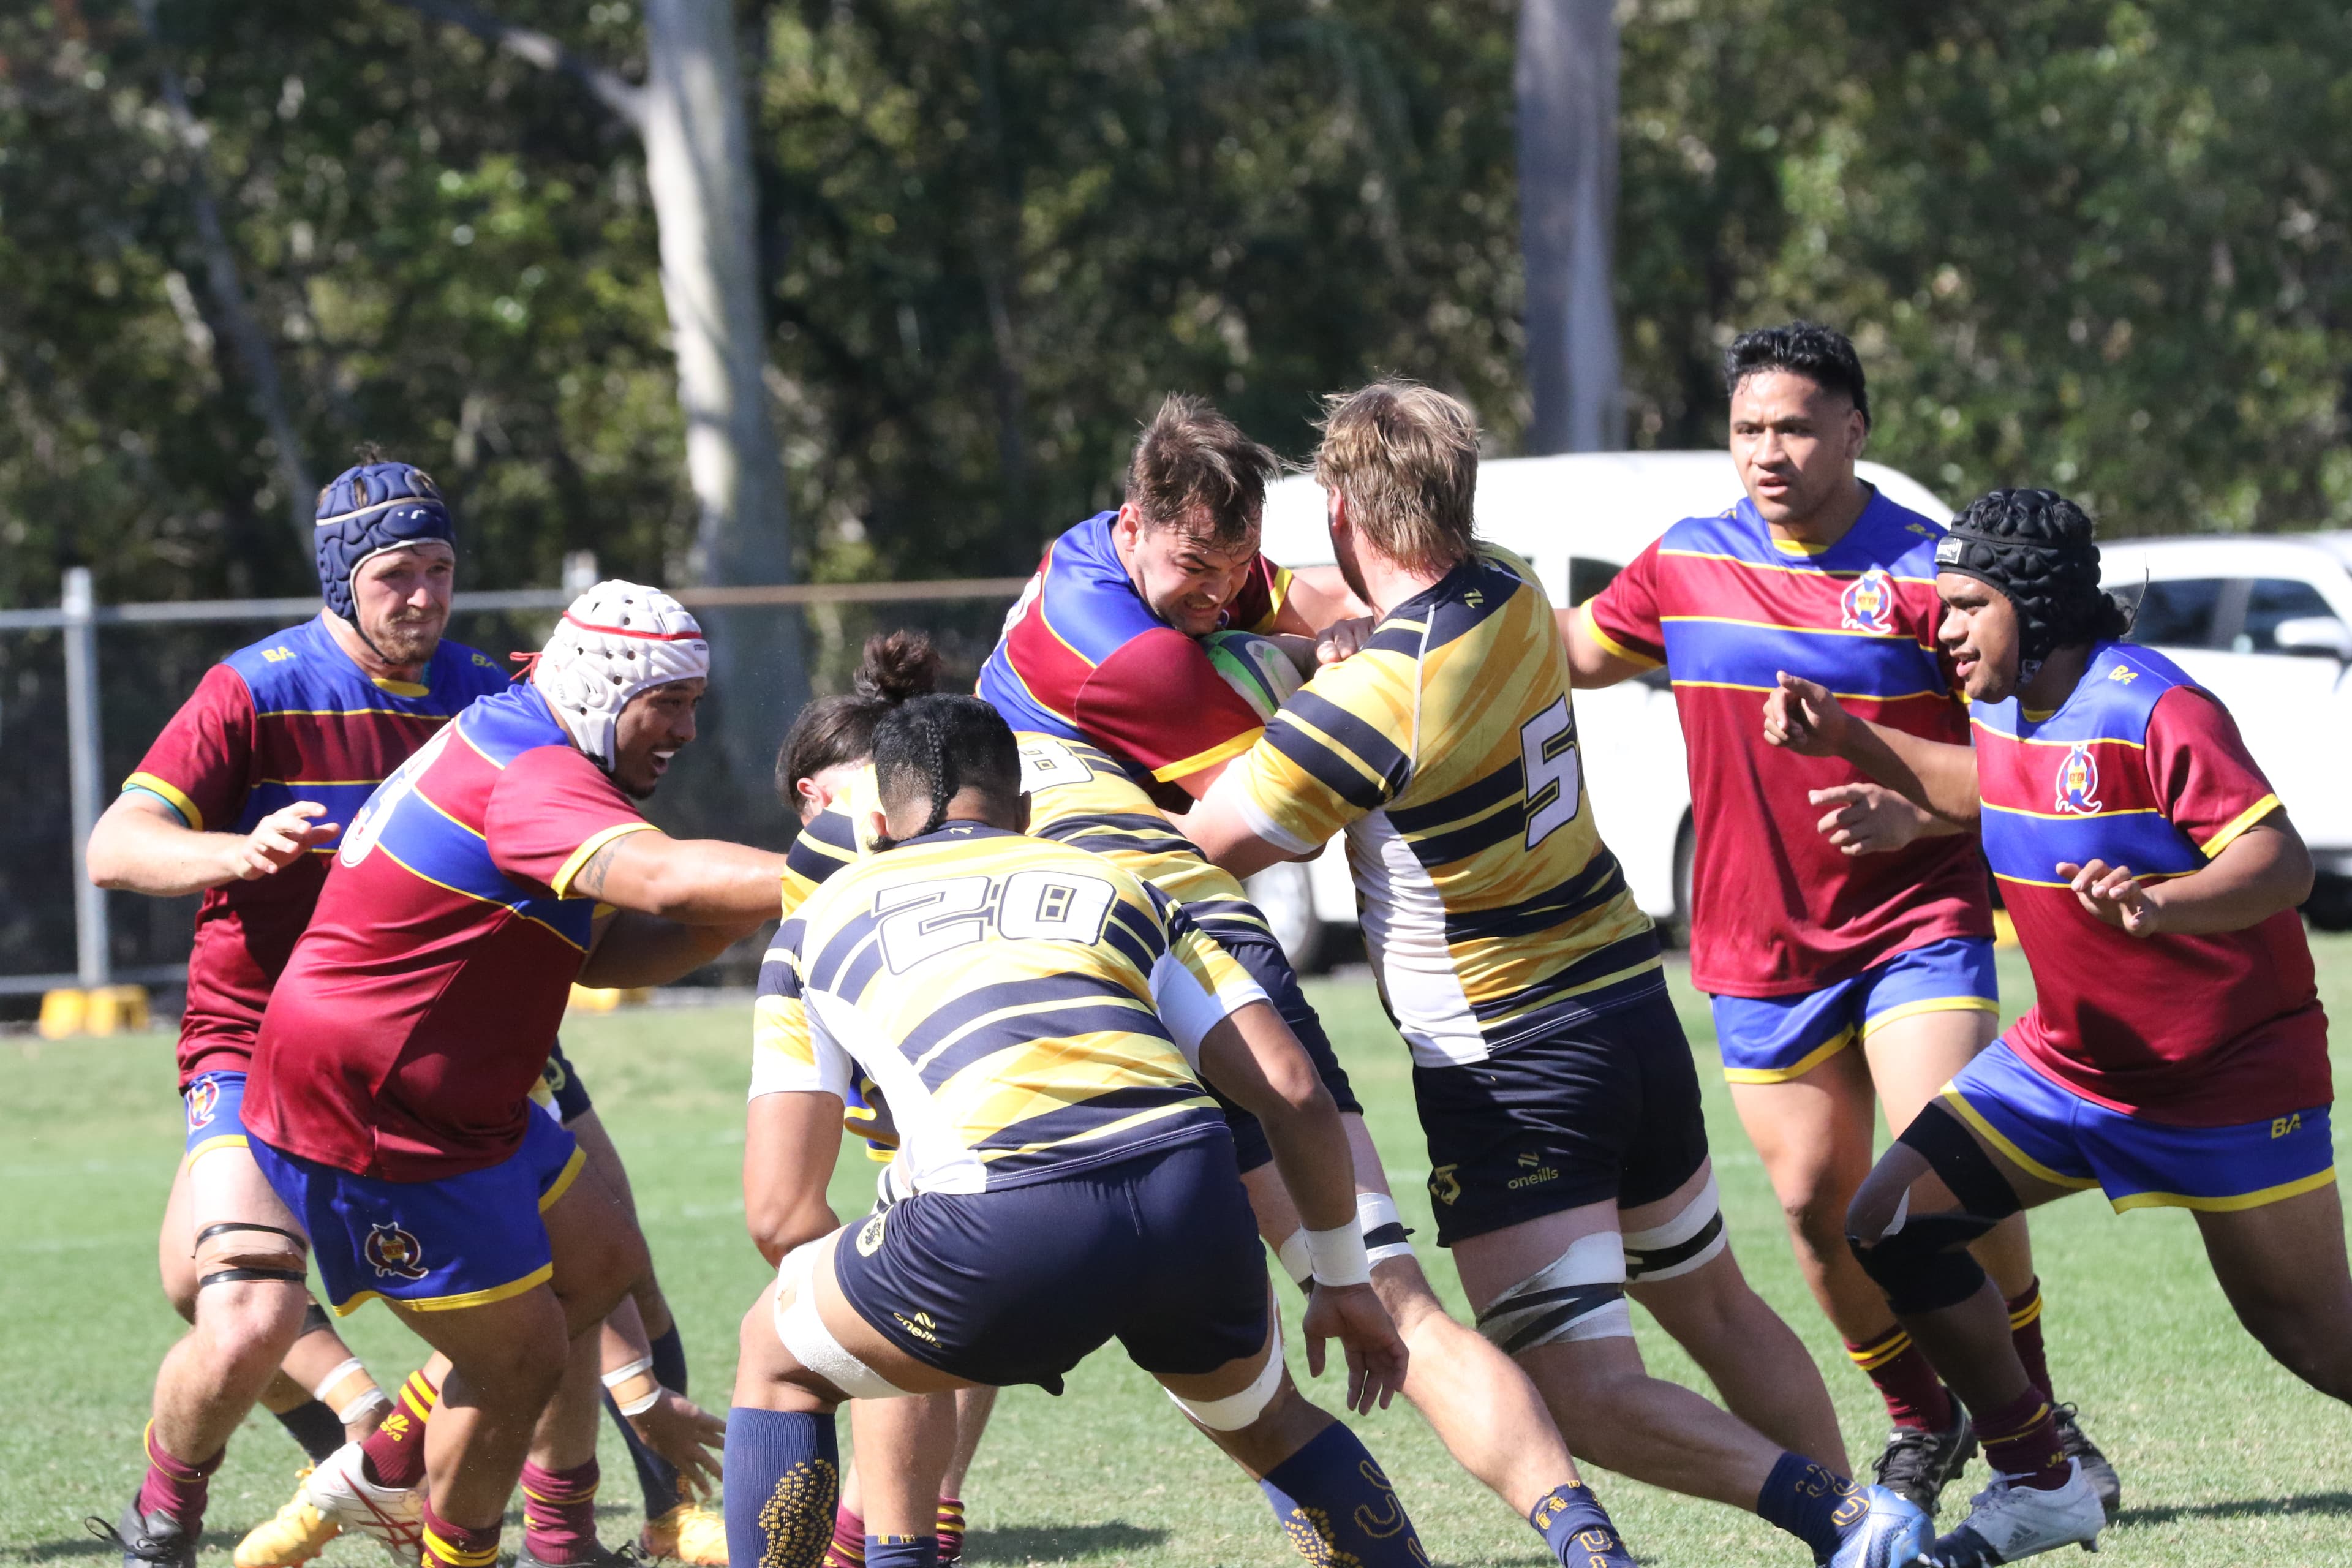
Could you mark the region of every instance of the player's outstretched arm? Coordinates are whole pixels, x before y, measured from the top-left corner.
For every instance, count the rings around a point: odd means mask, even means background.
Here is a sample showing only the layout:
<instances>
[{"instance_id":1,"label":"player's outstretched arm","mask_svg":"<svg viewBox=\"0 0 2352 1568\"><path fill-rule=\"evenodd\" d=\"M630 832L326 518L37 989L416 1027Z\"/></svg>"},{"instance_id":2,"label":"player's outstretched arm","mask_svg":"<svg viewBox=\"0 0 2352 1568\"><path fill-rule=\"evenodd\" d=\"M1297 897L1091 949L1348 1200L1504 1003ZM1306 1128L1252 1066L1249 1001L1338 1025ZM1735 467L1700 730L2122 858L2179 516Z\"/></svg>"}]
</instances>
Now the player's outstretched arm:
<instances>
[{"instance_id":1,"label":"player's outstretched arm","mask_svg":"<svg viewBox=\"0 0 2352 1568\"><path fill-rule=\"evenodd\" d=\"M1572 689L1591 689L1608 687L1644 673L1656 667L1614 652L1595 637L1585 611L1580 607L1554 610L1555 620L1563 640Z\"/></svg>"},{"instance_id":2,"label":"player's outstretched arm","mask_svg":"<svg viewBox=\"0 0 2352 1568\"><path fill-rule=\"evenodd\" d=\"M1924 837L1953 836L1964 830L1959 826L1930 813L1895 790L1874 783L1859 783L1808 791L1811 805L1828 808L1816 824L1817 830L1847 857L1897 850Z\"/></svg>"},{"instance_id":3,"label":"player's outstretched arm","mask_svg":"<svg viewBox=\"0 0 2352 1568\"><path fill-rule=\"evenodd\" d=\"M601 1376L616 1407L647 1446L671 1464L694 1497L709 1497L719 1481L726 1422L700 1408L683 1394L662 1385L654 1373L651 1345L635 1300L625 1299L601 1328Z\"/></svg>"},{"instance_id":4,"label":"player's outstretched arm","mask_svg":"<svg viewBox=\"0 0 2352 1568\"><path fill-rule=\"evenodd\" d=\"M600 847L559 891L569 897L591 897L623 910L688 924L745 927L777 916L780 907L780 879L787 867L785 856L721 840L678 840L655 830L624 833Z\"/></svg>"},{"instance_id":5,"label":"player's outstretched arm","mask_svg":"<svg viewBox=\"0 0 2352 1568\"><path fill-rule=\"evenodd\" d=\"M743 1180L747 1228L761 1255L773 1267L795 1247L831 1233L839 1223L826 1198L826 1188L839 1152L845 1101L838 1096L824 1092L788 1091L757 1095L748 1102Z\"/></svg>"},{"instance_id":6,"label":"player's outstretched arm","mask_svg":"<svg viewBox=\"0 0 2352 1568\"><path fill-rule=\"evenodd\" d=\"M267 816L248 834L193 830L162 800L135 792L117 797L93 828L85 860L89 879L98 887L162 897L184 896L233 881L273 874L333 837L340 825L321 820L327 808L313 802L298 802Z\"/></svg>"},{"instance_id":7,"label":"player's outstretched arm","mask_svg":"<svg viewBox=\"0 0 2352 1568\"><path fill-rule=\"evenodd\" d=\"M1185 814L1170 816L1174 826L1193 842L1203 857L1239 878L1246 878L1281 860L1312 858L1312 855L1299 856L1258 836L1241 811L1237 789L1213 789Z\"/></svg>"},{"instance_id":8,"label":"player's outstretched arm","mask_svg":"<svg viewBox=\"0 0 2352 1568\"><path fill-rule=\"evenodd\" d=\"M1216 1088L1260 1119L1278 1171L1307 1227L1317 1282L1302 1328L1311 1373L1321 1375L1326 1338L1339 1338L1349 1368L1349 1408L1361 1412L1387 1405L1404 1380L1408 1354L1393 1323L1370 1286L1370 1265L1357 1223L1352 1161L1339 1112L1303 1048L1271 1005L1258 1000L1237 1009L1202 1036L1200 1068Z\"/></svg>"},{"instance_id":9,"label":"player's outstretched arm","mask_svg":"<svg viewBox=\"0 0 2352 1568\"><path fill-rule=\"evenodd\" d=\"M688 924L677 921L624 910L605 921L579 974L579 984L598 987L628 988L668 984L717 959L726 949L759 929L764 920L756 918L722 924Z\"/></svg>"},{"instance_id":10,"label":"player's outstretched arm","mask_svg":"<svg viewBox=\"0 0 2352 1568\"><path fill-rule=\"evenodd\" d=\"M1824 686L1782 671L1778 674L1780 688L1766 697L1762 718L1766 742L1803 755L1840 757L1930 813L1960 826L1973 826L1981 812L1974 751L1970 745L1935 742L1853 717Z\"/></svg>"},{"instance_id":11,"label":"player's outstretched arm","mask_svg":"<svg viewBox=\"0 0 2352 1568\"><path fill-rule=\"evenodd\" d=\"M2244 930L2301 904L2310 894L2315 874L2308 849L2282 808L2278 808L2233 839L2206 867L2187 875L2154 883L2144 883L2128 869L2095 859L2085 866L2062 862L2055 870L2070 883L2081 906L2095 918L2135 937L2216 934Z\"/></svg>"}]
</instances>

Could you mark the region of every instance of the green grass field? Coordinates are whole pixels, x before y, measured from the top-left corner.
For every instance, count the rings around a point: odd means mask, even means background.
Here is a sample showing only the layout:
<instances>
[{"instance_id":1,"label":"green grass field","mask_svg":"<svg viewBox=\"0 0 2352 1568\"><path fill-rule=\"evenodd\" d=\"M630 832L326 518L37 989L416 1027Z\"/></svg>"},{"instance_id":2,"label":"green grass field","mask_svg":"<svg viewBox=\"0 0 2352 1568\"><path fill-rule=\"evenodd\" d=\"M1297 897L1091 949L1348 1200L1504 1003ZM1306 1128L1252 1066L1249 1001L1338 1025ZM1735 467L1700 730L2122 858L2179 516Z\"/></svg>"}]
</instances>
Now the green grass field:
<instances>
[{"instance_id":1,"label":"green grass field","mask_svg":"<svg viewBox=\"0 0 2352 1568\"><path fill-rule=\"evenodd\" d=\"M81 1517L116 1514L138 1475L138 1443L156 1362L179 1328L154 1285L154 1228L180 1142L168 1039L153 1036L97 1042L0 1044L0 1563L102 1558ZM2076 1197L2035 1219L2055 1377L2124 1476L2126 1510L2103 1561L2124 1563L2351 1563L2352 1415L2292 1381L2238 1330L2207 1270L2189 1216L2168 1210L2115 1216L2095 1197ZM975 1562L1158 1565L1290 1562L1254 1489L1188 1430L1157 1391L1111 1352L1090 1360L1058 1401L1031 1388L1008 1392L967 1489ZM701 1401L724 1408L739 1318L765 1276L741 1229L738 1178L748 1009L643 1010L571 1021L564 1038L629 1163L665 1285L684 1325ZM1815 1350L1860 1463L1884 1436L1875 1399L1801 1289L1762 1173L1723 1097L1703 1005L1677 984L1703 1070L1724 1198L1739 1256L1751 1279ZM1437 1563L1539 1565L1549 1561L1532 1532L1454 1467L1402 1402L1360 1428L1390 1471ZM1322 984L1316 997L1367 1102L1409 1223L1427 1226L1426 1163L1410 1106L1406 1059L1363 981ZM1640 1559L1656 1564L1799 1563L1800 1548L1748 1517L1601 1474L1593 1478ZM289 1495L298 1452L267 1416L247 1426L215 1484L205 1562L225 1568L236 1537ZM365 1309L345 1329L387 1384L413 1365L420 1351L382 1310ZM633 1538L635 1487L623 1451L606 1434L606 1540ZM2352 1016L2352 939L2320 943L2322 986L2337 1017ZM834 1194L844 1215L861 1211L873 1169L854 1151L842 1163ZM1690 1365L1644 1323L1643 1349L1664 1376L1696 1379ZM372 1545L344 1540L324 1560L354 1566L381 1561ZM2013 956L2002 976L2013 1007L2030 985ZM1439 1259L1431 1271L1452 1296L1451 1270ZM1337 1400L1331 1379L1309 1394Z\"/></svg>"}]
</instances>

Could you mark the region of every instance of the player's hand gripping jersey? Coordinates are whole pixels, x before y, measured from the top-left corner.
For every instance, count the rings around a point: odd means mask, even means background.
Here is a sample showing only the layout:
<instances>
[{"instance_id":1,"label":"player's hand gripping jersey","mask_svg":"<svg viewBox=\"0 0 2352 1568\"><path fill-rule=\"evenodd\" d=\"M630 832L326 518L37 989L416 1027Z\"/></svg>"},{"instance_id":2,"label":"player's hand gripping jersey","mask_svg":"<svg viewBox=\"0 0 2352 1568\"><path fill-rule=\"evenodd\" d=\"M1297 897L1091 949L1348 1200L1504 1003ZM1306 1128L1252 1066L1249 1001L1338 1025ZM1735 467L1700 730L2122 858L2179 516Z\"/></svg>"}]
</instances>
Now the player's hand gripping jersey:
<instances>
[{"instance_id":1,"label":"player's hand gripping jersey","mask_svg":"<svg viewBox=\"0 0 2352 1568\"><path fill-rule=\"evenodd\" d=\"M1257 986L1171 901L1096 856L973 823L953 823L841 870L784 921L764 964L756 1016L753 1094L814 1091L845 1097L861 1068L888 1098L902 1144L891 1173L891 1194L972 1193L1058 1177L1168 1142L1222 1134L1223 1120L1192 1065L1202 1036L1235 1009L1265 999Z\"/></svg>"},{"instance_id":2,"label":"player's hand gripping jersey","mask_svg":"<svg viewBox=\"0 0 2352 1568\"><path fill-rule=\"evenodd\" d=\"M1419 1063L1430 1067L1467 1064L1570 1021L1662 990L1657 939L1598 833L1581 785L1580 760L1559 632L1542 591L1501 560L1480 553L1383 617L1360 653L1316 673L1216 788L1234 790L1243 817L1257 836L1295 854L1312 850L1344 827L1368 944L1386 1006Z\"/></svg>"},{"instance_id":3,"label":"player's hand gripping jersey","mask_svg":"<svg viewBox=\"0 0 2352 1568\"><path fill-rule=\"evenodd\" d=\"M2054 714L2026 714L2016 698L1978 708L1972 724L1982 804L1981 839L2036 980L2036 1005L2004 1038L2040 1072L2090 1100L2156 1121L2206 1128L2243 1123L2326 1102L2331 1097L2324 1016L2300 915L2286 910L2243 931L2133 938L2085 912L2055 867L2102 859L2152 881L2193 873L2279 805L2226 710L2168 658L2143 647L2101 643L2076 688Z\"/></svg>"},{"instance_id":4,"label":"player's hand gripping jersey","mask_svg":"<svg viewBox=\"0 0 2352 1568\"><path fill-rule=\"evenodd\" d=\"M595 900L569 895L571 881L595 851L618 836L651 828L626 796L571 742L536 687L521 683L476 704L384 783L346 833L337 862L264 1018L245 1109L248 1127L278 1150L358 1174L415 1183L498 1163L520 1145L543 1065L593 936Z\"/></svg>"},{"instance_id":5,"label":"player's hand gripping jersey","mask_svg":"<svg viewBox=\"0 0 2352 1568\"><path fill-rule=\"evenodd\" d=\"M325 805L324 821L349 826L376 784L478 697L506 688L507 675L488 657L451 641L442 641L419 684L369 678L316 617L237 651L213 668L158 737L123 786L165 801L192 830L248 833L269 814L302 800ZM337 842L331 840L274 874L213 888L205 894L196 916L178 1058L183 1087L203 1071L244 1069L270 994L311 915Z\"/></svg>"},{"instance_id":6,"label":"player's hand gripping jersey","mask_svg":"<svg viewBox=\"0 0 2352 1568\"><path fill-rule=\"evenodd\" d=\"M1669 669L1688 753L1694 822L1692 981L1703 993L1766 998L1819 991L1916 947L1954 937L1990 937L1991 919L1977 848L1963 837L1922 837L1903 851L1848 857L1818 832L1809 791L1862 781L1864 775L1843 760L1797 757L1765 744L1756 710L1782 670L1823 683L1856 715L1938 742L1963 742L1968 721L1937 647L1934 547L1945 530L1875 492L1850 531L1826 551L1810 553L1775 537L1747 499L1722 515L1678 521L1580 610L1589 626L1612 653Z\"/></svg>"},{"instance_id":7,"label":"player's hand gripping jersey","mask_svg":"<svg viewBox=\"0 0 2352 1568\"><path fill-rule=\"evenodd\" d=\"M1008 615L999 643L982 669L976 693L995 706L1014 731L1091 743L1136 764L1158 783L1171 783L1241 753L1263 731L1260 718L1216 672L1198 642L1159 618L1134 587L1112 542L1114 513L1107 510L1069 530L1050 546L1042 566ZM1260 556L1226 615L1227 628L1271 633L1289 586L1289 573Z\"/></svg>"}]
</instances>

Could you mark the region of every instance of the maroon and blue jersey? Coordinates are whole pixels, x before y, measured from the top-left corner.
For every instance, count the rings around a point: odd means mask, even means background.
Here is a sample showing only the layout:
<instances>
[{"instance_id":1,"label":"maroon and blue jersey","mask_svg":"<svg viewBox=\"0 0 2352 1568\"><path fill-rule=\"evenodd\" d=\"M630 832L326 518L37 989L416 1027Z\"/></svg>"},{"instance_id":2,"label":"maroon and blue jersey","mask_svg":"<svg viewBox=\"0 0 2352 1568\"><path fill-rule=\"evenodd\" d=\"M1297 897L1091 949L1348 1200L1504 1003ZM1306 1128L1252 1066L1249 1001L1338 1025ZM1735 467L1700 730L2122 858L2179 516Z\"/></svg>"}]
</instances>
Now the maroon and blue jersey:
<instances>
[{"instance_id":1,"label":"maroon and blue jersey","mask_svg":"<svg viewBox=\"0 0 2352 1568\"><path fill-rule=\"evenodd\" d=\"M1222 763L1247 749L1264 730L1260 717L1216 671L1199 642L1159 618L1135 588L1112 541L1116 511L1105 511L1068 531L1051 544L1041 567L1008 616L999 643L982 671L977 691L1003 715L1013 730L1096 745L1167 784ZM1290 574L1259 555L1225 616L1226 628L1271 633L1289 587Z\"/></svg>"},{"instance_id":2,"label":"maroon and blue jersey","mask_svg":"<svg viewBox=\"0 0 2352 1568\"><path fill-rule=\"evenodd\" d=\"M520 1147L536 1087L593 932L594 900L571 895L571 881L597 849L625 833L652 830L628 798L572 744L535 686L521 682L475 704L384 782L352 826L262 1022L244 1107L247 1129L279 1151L360 1175L410 1182L436 1180L499 1163Z\"/></svg>"},{"instance_id":3,"label":"maroon and blue jersey","mask_svg":"<svg viewBox=\"0 0 2352 1568\"><path fill-rule=\"evenodd\" d=\"M2134 938L2084 911L2058 867L2102 860L2153 882L2194 873L2280 805L2227 711L2169 660L2146 647L2097 644L2082 680L2054 713L2027 713L2016 699L1978 706L1973 717L1984 847L2037 983L2036 1005L2004 1037L2027 1065L2088 1100L2156 1121L2204 1128L2245 1123L2330 1101L2326 1017L2316 995L2313 960L2298 913L2289 909L2242 931Z\"/></svg>"},{"instance_id":4,"label":"maroon and blue jersey","mask_svg":"<svg viewBox=\"0 0 2352 1568\"><path fill-rule=\"evenodd\" d=\"M506 688L508 675L488 656L451 641L442 641L417 683L371 678L338 644L321 619L316 618L252 644L213 667L151 747L123 787L162 799L194 830L248 833L270 814L301 800L321 804L325 821L348 827L378 784L477 698ZM227 883L206 891L197 910L177 1063L183 1088L208 1070L243 1071L269 995L311 913L338 841L331 839L272 875Z\"/></svg>"},{"instance_id":5,"label":"maroon and blue jersey","mask_svg":"<svg viewBox=\"0 0 2352 1568\"><path fill-rule=\"evenodd\" d=\"M1967 743L1967 718L1937 647L1934 548L1944 529L1874 491L1859 518L1840 540L1819 551L1777 537L1746 499L1723 514L1678 521L1580 611L1601 645L1633 662L1667 667L1685 740L1696 840L1692 868L1692 983L1712 995L1764 998L1801 994L1839 984L1907 951L1954 937L1990 937L1992 922L1980 858L1965 837L1922 837L1903 851L1849 858L1819 833L1809 791L1864 781L1865 774L1841 759L1800 757L1765 743L1759 709L1783 670L1823 683L1856 715L1939 742Z\"/></svg>"}]
</instances>

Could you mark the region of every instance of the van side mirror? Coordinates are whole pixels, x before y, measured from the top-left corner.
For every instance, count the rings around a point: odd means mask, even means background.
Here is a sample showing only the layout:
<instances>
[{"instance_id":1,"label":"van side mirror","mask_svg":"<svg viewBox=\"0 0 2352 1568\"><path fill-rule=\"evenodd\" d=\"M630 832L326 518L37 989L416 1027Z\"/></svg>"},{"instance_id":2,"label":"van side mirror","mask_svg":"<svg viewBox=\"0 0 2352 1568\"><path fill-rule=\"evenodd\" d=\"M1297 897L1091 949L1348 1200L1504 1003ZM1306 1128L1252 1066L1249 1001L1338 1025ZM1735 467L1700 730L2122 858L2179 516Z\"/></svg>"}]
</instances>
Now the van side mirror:
<instances>
[{"instance_id":1,"label":"van side mirror","mask_svg":"<svg viewBox=\"0 0 2352 1568\"><path fill-rule=\"evenodd\" d=\"M2332 616L2294 617L2279 622L2273 632L2274 646L2284 654L2332 658L2341 663L2352 664L2352 628Z\"/></svg>"}]
</instances>

